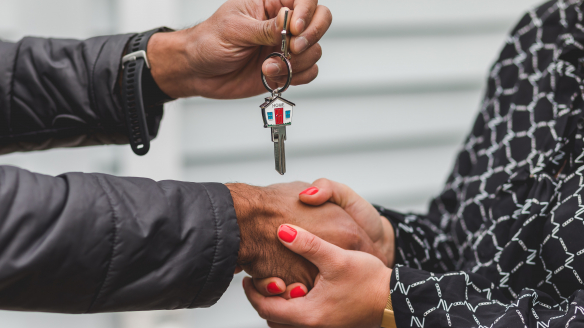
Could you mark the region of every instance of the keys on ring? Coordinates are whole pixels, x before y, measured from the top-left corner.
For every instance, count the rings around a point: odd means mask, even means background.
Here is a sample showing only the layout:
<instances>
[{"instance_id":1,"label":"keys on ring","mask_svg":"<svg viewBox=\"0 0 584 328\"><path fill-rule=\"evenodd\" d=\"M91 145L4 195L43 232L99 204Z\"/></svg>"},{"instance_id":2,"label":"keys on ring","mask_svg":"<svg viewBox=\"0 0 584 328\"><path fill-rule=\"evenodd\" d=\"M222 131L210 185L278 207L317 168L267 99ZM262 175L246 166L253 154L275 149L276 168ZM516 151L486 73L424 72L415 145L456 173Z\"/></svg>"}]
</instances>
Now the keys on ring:
<instances>
[{"instance_id":1,"label":"keys on ring","mask_svg":"<svg viewBox=\"0 0 584 328\"><path fill-rule=\"evenodd\" d=\"M285 63L288 71L288 77L284 86L275 89L271 89L267 82L263 72L261 73L262 81L267 90L271 92L271 97L265 98L265 102L260 106L265 128L271 128L271 136L274 147L275 167L279 174L284 175L286 171L285 144L286 136L286 126L291 125L292 121L293 111L295 104L281 97L283 92L287 90L290 85L292 78L292 68L289 60L290 56L286 29L288 20L288 12L286 10L282 34L282 53L272 53L266 59L278 57Z\"/></svg>"}]
</instances>

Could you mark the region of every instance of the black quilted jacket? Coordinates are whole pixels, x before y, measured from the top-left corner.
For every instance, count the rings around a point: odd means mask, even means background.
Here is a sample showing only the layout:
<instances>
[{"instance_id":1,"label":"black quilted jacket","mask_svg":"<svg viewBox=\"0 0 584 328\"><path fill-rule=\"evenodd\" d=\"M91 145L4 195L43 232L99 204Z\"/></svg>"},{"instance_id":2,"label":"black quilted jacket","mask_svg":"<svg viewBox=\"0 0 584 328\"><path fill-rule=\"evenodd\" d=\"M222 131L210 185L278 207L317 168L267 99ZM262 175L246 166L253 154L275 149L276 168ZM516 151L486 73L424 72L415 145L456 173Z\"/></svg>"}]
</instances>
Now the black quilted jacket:
<instances>
[{"instance_id":1,"label":"black quilted jacket","mask_svg":"<svg viewBox=\"0 0 584 328\"><path fill-rule=\"evenodd\" d=\"M391 282L392 299L398 327L584 327L584 165L584 71L581 61L584 57L584 5L581 0L550 1L529 12L512 32L490 73L486 94L474 128L460 151L454 168L442 193L431 204L428 215L405 215L380 209L396 226L397 264Z\"/></svg>"},{"instance_id":2,"label":"black quilted jacket","mask_svg":"<svg viewBox=\"0 0 584 328\"><path fill-rule=\"evenodd\" d=\"M202 184L171 181L158 182L139 178L122 178L99 174L72 173L51 177L8 166L0 166L0 309L76 313L187 308L209 306L215 303L223 293L233 277L239 245L239 230L229 190L222 184ZM60 146L78 146L128 142L117 90L120 62L126 44L132 35L121 35L94 38L85 41L26 38L17 43L0 42L0 153L44 149ZM148 108L150 130L155 136L162 113L161 105Z\"/></svg>"}]
</instances>

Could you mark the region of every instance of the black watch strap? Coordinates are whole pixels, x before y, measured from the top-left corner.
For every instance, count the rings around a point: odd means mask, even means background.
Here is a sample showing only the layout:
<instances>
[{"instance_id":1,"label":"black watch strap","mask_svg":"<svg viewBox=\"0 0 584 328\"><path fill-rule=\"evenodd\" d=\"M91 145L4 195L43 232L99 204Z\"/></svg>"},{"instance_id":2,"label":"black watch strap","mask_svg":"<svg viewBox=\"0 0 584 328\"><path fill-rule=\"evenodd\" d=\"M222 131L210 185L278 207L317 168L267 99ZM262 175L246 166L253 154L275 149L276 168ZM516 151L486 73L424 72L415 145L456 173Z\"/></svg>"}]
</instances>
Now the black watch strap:
<instances>
[{"instance_id":1,"label":"black watch strap","mask_svg":"<svg viewBox=\"0 0 584 328\"><path fill-rule=\"evenodd\" d=\"M143 86L142 82L144 74L149 74L150 67L146 53L148 42L151 36L156 33L170 30L166 28L159 28L151 31L141 33L133 37L130 41L126 55L122 58L122 105L127 124L129 141L134 153L138 155L143 155L147 154L150 148L150 135L148 129L147 119L143 97Z\"/></svg>"}]
</instances>

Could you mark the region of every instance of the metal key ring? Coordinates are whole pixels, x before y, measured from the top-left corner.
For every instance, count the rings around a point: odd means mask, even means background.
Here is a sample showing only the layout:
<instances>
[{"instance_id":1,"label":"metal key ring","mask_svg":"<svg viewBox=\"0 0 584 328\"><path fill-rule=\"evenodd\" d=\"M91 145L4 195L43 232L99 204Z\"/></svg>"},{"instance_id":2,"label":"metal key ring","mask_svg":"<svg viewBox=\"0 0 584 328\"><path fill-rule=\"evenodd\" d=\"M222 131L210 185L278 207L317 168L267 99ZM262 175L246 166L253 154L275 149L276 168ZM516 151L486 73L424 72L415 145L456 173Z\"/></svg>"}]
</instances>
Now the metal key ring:
<instances>
[{"instance_id":1,"label":"metal key ring","mask_svg":"<svg viewBox=\"0 0 584 328\"><path fill-rule=\"evenodd\" d=\"M267 56L266 60L270 58L276 57L280 57L282 61L284 61L286 64L288 72L288 77L287 81L285 85L279 88L273 89L271 89L266 80L266 78L263 72L263 70L261 71L262 81L266 89L272 93L273 94L279 94L287 90L291 83L292 77L292 69L290 61L286 58L284 54L275 52Z\"/></svg>"}]
</instances>

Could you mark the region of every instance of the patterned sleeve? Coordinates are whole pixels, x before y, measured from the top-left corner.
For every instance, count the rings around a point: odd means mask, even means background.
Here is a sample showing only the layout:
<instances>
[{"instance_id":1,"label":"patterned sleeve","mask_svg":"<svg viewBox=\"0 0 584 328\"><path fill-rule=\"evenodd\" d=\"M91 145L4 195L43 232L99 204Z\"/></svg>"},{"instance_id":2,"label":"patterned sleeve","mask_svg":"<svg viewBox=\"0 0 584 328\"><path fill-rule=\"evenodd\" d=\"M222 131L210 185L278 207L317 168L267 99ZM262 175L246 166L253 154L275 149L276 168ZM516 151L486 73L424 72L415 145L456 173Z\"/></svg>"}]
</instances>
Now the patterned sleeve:
<instances>
[{"instance_id":1,"label":"patterned sleeve","mask_svg":"<svg viewBox=\"0 0 584 328\"><path fill-rule=\"evenodd\" d=\"M395 231L395 264L416 268L433 272L446 272L454 270L457 268L456 264L459 258L453 238L451 234L445 233L450 227L450 223L446 220L442 226L440 221L432 218L432 215L425 216L416 214L403 214L389 210L379 206L376 207L379 213L390 221Z\"/></svg>"},{"instance_id":2,"label":"patterned sleeve","mask_svg":"<svg viewBox=\"0 0 584 328\"><path fill-rule=\"evenodd\" d=\"M453 272L442 274L436 274L420 270L399 266L394 269L391 280L391 295L397 327L489 327L493 328L514 327L552 328L559 327L574 327L584 323L584 290L577 290L571 295L567 311L549 295L540 291L526 288L512 300L508 299L488 280L477 274L462 272Z\"/></svg>"}]
</instances>

